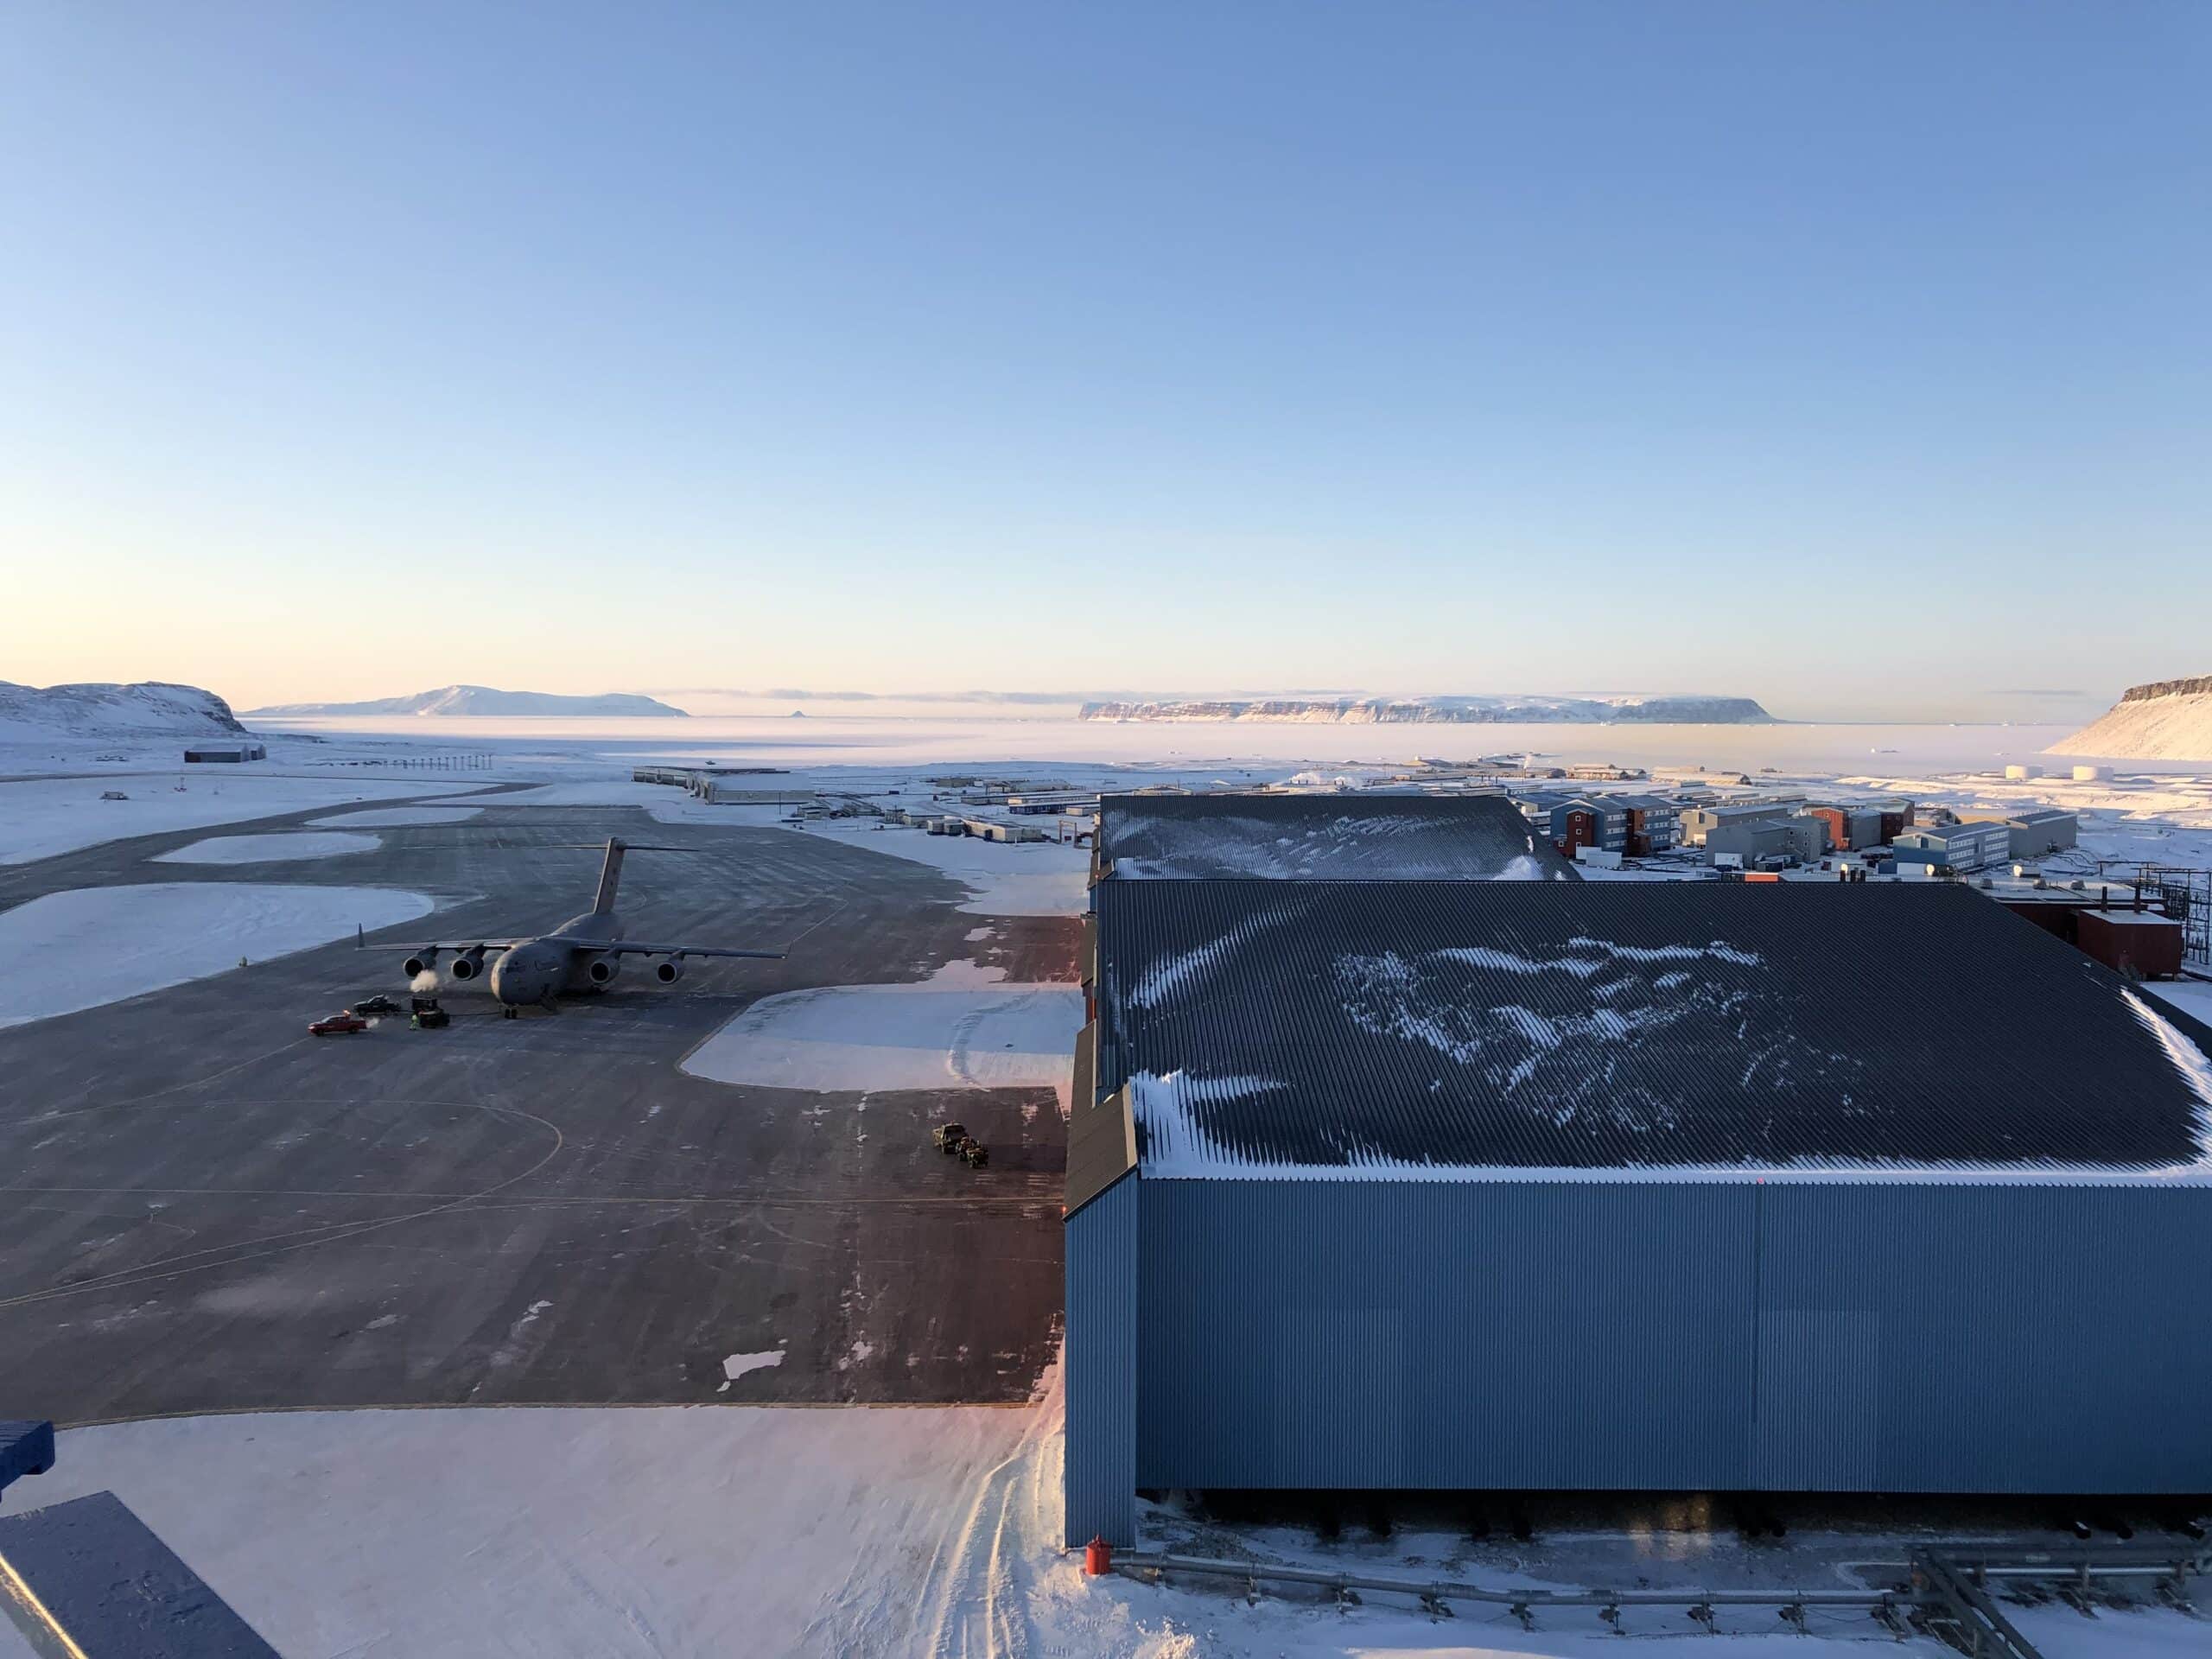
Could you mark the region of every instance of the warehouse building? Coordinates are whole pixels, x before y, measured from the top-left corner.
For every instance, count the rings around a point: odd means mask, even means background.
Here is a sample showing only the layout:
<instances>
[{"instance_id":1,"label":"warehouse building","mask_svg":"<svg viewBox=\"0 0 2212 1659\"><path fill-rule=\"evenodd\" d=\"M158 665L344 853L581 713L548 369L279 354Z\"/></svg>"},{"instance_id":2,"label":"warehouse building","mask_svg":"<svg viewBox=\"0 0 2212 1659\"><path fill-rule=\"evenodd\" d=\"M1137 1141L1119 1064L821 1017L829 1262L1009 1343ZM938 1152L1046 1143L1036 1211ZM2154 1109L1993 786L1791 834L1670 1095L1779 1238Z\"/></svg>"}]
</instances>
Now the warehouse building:
<instances>
[{"instance_id":1,"label":"warehouse building","mask_svg":"<svg viewBox=\"0 0 2212 1659\"><path fill-rule=\"evenodd\" d=\"M2075 847L2078 840L2078 819L2075 814L2055 809L2036 809L2007 816L1991 813L1975 814L1969 823L2003 823L2008 832L2007 856L2013 858L2034 858Z\"/></svg>"},{"instance_id":2,"label":"warehouse building","mask_svg":"<svg viewBox=\"0 0 2212 1659\"><path fill-rule=\"evenodd\" d=\"M1827 828L1820 819L1802 814L1719 823L1707 831L1702 843L1708 863L1732 858L1747 867L1808 862L1820 857L1827 845Z\"/></svg>"},{"instance_id":3,"label":"warehouse building","mask_svg":"<svg viewBox=\"0 0 2212 1659\"><path fill-rule=\"evenodd\" d=\"M1916 865L1957 873L1975 871L2005 862L2011 855L2011 831L2004 821L1933 824L1901 831L1891 839L1892 855L1898 865Z\"/></svg>"},{"instance_id":4,"label":"warehouse building","mask_svg":"<svg viewBox=\"0 0 2212 1659\"><path fill-rule=\"evenodd\" d=\"M1679 824L1681 838L1686 845L1703 848L1713 830L1732 825L1769 822L1790 817L1796 810L1792 803L1773 801L1759 801L1693 807L1681 812Z\"/></svg>"},{"instance_id":5,"label":"warehouse building","mask_svg":"<svg viewBox=\"0 0 2212 1659\"><path fill-rule=\"evenodd\" d=\"M1820 819L1827 828L1828 846L1834 850L1863 851L1884 843L1884 817L1880 809L1856 804L1813 805L1806 809L1805 816Z\"/></svg>"},{"instance_id":6,"label":"warehouse building","mask_svg":"<svg viewBox=\"0 0 2212 1659\"><path fill-rule=\"evenodd\" d=\"M1445 1490L2155 1494L2212 1491L2212 1421L2200 1398L2212 1361L2212 1034L1975 892L1957 887L1476 882L1109 881L1094 889L1096 1017L1082 1036L1066 1166L1066 1538L1132 1541L1140 1490ZM1936 959L1949 964L1872 1013L1847 989Z\"/></svg>"},{"instance_id":7,"label":"warehouse building","mask_svg":"<svg viewBox=\"0 0 2212 1659\"><path fill-rule=\"evenodd\" d=\"M1094 849L1093 880L1152 878L1192 880L1244 877L1299 880L1579 880L1574 872L1507 798L1496 795L1216 794L1193 796L1117 795L1103 799Z\"/></svg>"}]
</instances>

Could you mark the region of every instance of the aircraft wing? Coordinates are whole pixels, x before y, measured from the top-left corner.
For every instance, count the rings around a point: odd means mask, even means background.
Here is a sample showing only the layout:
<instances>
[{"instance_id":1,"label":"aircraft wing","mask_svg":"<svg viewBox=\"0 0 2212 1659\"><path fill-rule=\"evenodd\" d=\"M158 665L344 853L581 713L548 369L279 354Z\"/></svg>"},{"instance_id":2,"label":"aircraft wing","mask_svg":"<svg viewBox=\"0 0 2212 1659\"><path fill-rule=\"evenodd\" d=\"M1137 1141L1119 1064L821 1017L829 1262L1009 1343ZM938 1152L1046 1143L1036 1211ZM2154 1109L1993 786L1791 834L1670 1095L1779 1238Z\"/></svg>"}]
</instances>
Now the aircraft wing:
<instances>
[{"instance_id":1,"label":"aircraft wing","mask_svg":"<svg viewBox=\"0 0 2212 1659\"><path fill-rule=\"evenodd\" d=\"M624 940L605 944L581 944L578 948L611 955L643 954L679 957L690 957L728 958L782 959L784 952L743 950L680 944L653 944Z\"/></svg>"},{"instance_id":2,"label":"aircraft wing","mask_svg":"<svg viewBox=\"0 0 2212 1659\"><path fill-rule=\"evenodd\" d=\"M480 950L488 952L503 951L530 942L527 938L480 938L464 941L419 941L387 944L381 944L372 948L402 950L410 952L448 951L461 953Z\"/></svg>"}]
</instances>

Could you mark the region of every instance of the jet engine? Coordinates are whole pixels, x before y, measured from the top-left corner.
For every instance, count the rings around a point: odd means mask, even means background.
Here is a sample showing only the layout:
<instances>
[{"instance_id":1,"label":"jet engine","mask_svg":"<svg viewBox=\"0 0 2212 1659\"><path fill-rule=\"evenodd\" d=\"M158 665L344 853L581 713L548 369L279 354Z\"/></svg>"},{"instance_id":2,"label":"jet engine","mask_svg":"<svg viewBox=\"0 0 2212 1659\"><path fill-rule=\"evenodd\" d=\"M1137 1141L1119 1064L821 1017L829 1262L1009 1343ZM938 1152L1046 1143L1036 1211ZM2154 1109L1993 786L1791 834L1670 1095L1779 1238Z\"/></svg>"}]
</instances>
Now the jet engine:
<instances>
[{"instance_id":1,"label":"jet engine","mask_svg":"<svg viewBox=\"0 0 2212 1659\"><path fill-rule=\"evenodd\" d=\"M410 979L435 970L436 965L437 951L432 950L421 955L410 956L403 964L404 970Z\"/></svg>"},{"instance_id":2,"label":"jet engine","mask_svg":"<svg viewBox=\"0 0 2212 1659\"><path fill-rule=\"evenodd\" d=\"M671 957L663 959L656 963L653 971L658 982L664 985L676 983L682 977L683 971L683 963L679 957Z\"/></svg>"},{"instance_id":3,"label":"jet engine","mask_svg":"<svg viewBox=\"0 0 2212 1659\"><path fill-rule=\"evenodd\" d=\"M454 961L449 970L454 979L463 981L472 979L479 975L483 969L485 954L481 946L458 955Z\"/></svg>"},{"instance_id":4,"label":"jet engine","mask_svg":"<svg viewBox=\"0 0 2212 1659\"><path fill-rule=\"evenodd\" d=\"M619 963L612 957L600 957L592 960L586 969L587 976L593 986L603 987L613 982L617 975Z\"/></svg>"}]
</instances>

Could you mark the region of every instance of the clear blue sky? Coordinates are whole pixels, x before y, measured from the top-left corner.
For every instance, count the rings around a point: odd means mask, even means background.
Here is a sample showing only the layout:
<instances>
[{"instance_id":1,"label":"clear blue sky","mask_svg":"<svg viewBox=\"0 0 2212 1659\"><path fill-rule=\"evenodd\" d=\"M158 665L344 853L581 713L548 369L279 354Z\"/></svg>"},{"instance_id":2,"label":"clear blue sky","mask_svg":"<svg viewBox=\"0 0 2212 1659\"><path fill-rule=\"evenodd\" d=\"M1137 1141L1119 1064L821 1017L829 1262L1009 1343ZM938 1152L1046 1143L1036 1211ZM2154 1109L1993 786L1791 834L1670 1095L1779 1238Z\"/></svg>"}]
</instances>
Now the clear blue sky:
<instances>
[{"instance_id":1,"label":"clear blue sky","mask_svg":"<svg viewBox=\"0 0 2212 1659\"><path fill-rule=\"evenodd\" d=\"M875 690L1708 690L1755 695L1783 715L2069 717L2130 681L2212 669L2212 6L2180 5L1371 3L639 6L18 4L0 35L0 678L187 678L241 702L394 693L461 678L540 690L783 685Z\"/></svg>"}]
</instances>

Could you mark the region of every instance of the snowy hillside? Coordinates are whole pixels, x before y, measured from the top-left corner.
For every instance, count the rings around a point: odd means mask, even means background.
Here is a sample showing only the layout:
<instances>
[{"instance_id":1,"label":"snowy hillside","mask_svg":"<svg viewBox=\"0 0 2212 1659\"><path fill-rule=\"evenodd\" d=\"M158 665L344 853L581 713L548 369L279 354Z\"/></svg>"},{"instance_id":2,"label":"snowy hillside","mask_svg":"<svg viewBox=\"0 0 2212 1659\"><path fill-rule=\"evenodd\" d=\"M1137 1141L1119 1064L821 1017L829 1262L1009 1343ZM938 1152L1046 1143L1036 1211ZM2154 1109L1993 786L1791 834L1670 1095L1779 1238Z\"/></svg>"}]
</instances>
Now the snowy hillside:
<instances>
[{"instance_id":1,"label":"snowy hillside","mask_svg":"<svg viewBox=\"0 0 2212 1659\"><path fill-rule=\"evenodd\" d=\"M2129 689L2117 705L2089 726L2052 746L2046 753L2126 759L2177 760L2212 760L2212 676L2139 685Z\"/></svg>"},{"instance_id":2,"label":"snowy hillside","mask_svg":"<svg viewBox=\"0 0 2212 1659\"><path fill-rule=\"evenodd\" d=\"M507 691L482 686L454 684L410 696L353 702L301 703L273 706L248 711L255 716L343 716L397 715L493 717L564 716L574 717L686 717L686 711L646 696L632 694L581 696Z\"/></svg>"},{"instance_id":3,"label":"snowy hillside","mask_svg":"<svg viewBox=\"0 0 2212 1659\"><path fill-rule=\"evenodd\" d=\"M1391 697L1285 698L1090 702L1080 712L1084 720L1160 721L1233 721L1344 724L1408 723L1618 722L1740 724L1770 722L1774 719L1752 698L1709 696L1578 696L1497 694L1493 695Z\"/></svg>"},{"instance_id":4,"label":"snowy hillside","mask_svg":"<svg viewBox=\"0 0 2212 1659\"><path fill-rule=\"evenodd\" d=\"M200 688L162 683L61 684L41 689L0 681L0 744L36 744L59 740L161 737L201 738L239 734L245 731L223 698Z\"/></svg>"}]
</instances>

